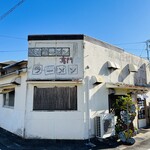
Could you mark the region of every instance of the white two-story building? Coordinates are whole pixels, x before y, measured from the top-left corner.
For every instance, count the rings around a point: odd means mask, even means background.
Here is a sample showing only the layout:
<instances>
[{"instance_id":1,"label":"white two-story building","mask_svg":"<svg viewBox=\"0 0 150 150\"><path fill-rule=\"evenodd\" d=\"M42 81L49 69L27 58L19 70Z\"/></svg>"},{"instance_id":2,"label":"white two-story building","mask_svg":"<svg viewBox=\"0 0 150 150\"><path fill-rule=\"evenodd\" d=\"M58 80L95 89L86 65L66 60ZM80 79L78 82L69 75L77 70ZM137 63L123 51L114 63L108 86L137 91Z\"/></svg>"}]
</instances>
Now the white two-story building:
<instances>
[{"instance_id":1,"label":"white two-story building","mask_svg":"<svg viewBox=\"0 0 150 150\"><path fill-rule=\"evenodd\" d=\"M28 38L29 47L28 52L28 65L27 61L23 61L11 64L1 63L0 90L0 127L25 138L56 139L87 139L95 136L95 126L94 119L99 112L107 112L111 113L112 104L119 95L131 94L133 100L137 105L137 116L134 122L134 125L139 128L147 125L149 118L147 118L148 114L146 107L150 101L150 95L148 86L150 81L149 69L149 61L125 52L124 50L106 43L87 36L78 34L76 35L29 35Z\"/></svg>"}]
</instances>

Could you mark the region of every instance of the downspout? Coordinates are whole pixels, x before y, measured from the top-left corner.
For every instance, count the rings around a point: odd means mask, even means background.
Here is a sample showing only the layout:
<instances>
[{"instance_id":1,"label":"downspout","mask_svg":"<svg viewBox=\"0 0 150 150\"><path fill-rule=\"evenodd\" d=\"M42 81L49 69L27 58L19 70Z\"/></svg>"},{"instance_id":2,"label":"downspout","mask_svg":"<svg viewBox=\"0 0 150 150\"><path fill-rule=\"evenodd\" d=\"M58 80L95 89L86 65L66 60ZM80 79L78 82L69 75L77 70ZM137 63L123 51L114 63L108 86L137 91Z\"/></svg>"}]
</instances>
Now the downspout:
<instances>
[{"instance_id":1,"label":"downspout","mask_svg":"<svg viewBox=\"0 0 150 150\"><path fill-rule=\"evenodd\" d=\"M28 93L28 84L26 80L26 87L25 85L26 91L25 102L24 115L24 125L23 134L23 138L26 138L26 119L27 111L27 107Z\"/></svg>"},{"instance_id":2,"label":"downspout","mask_svg":"<svg viewBox=\"0 0 150 150\"><path fill-rule=\"evenodd\" d=\"M87 120L88 134L88 142L85 144L88 146L93 147L97 146L95 144L91 143L90 139L91 133L91 128L90 115L90 106L89 99L90 101L89 90L89 80L90 82L89 77L88 75L86 78L86 84L87 82L86 89L86 95L87 109L87 113L86 117L87 115Z\"/></svg>"},{"instance_id":3,"label":"downspout","mask_svg":"<svg viewBox=\"0 0 150 150\"><path fill-rule=\"evenodd\" d=\"M86 89L86 94L87 108L87 120L88 134L88 138L90 142L90 112L89 107L90 109L89 104L90 106L89 101L89 76L87 76L86 81L87 84Z\"/></svg>"}]
</instances>

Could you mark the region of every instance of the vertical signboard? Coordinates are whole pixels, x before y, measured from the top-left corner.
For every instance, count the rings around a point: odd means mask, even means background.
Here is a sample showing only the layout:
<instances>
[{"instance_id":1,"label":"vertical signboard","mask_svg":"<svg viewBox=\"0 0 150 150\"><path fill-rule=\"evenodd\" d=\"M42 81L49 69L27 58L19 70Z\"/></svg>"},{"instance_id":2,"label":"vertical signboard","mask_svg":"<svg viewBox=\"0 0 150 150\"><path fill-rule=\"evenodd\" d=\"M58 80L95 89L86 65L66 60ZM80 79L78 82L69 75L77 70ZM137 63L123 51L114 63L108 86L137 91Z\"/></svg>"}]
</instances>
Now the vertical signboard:
<instances>
[{"instance_id":1,"label":"vertical signboard","mask_svg":"<svg viewBox=\"0 0 150 150\"><path fill-rule=\"evenodd\" d=\"M83 77L83 47L82 40L68 41L46 41L42 40L44 41L29 41L28 58L28 80L73 80L82 79Z\"/></svg>"}]
</instances>

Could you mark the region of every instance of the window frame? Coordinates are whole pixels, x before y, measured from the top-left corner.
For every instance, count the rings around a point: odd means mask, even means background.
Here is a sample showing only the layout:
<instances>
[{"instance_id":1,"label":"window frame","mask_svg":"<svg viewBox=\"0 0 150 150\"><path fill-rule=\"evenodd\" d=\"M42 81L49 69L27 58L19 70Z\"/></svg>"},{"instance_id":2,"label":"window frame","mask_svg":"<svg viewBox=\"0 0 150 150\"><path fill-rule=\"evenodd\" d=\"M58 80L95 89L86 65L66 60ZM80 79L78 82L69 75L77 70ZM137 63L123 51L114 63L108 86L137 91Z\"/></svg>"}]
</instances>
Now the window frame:
<instances>
[{"instance_id":1,"label":"window frame","mask_svg":"<svg viewBox=\"0 0 150 150\"><path fill-rule=\"evenodd\" d=\"M3 107L6 108L14 108L15 104L15 88L13 88L12 91L11 91L4 93L3 94ZM14 94L13 95L13 96L10 95Z\"/></svg>"},{"instance_id":2,"label":"window frame","mask_svg":"<svg viewBox=\"0 0 150 150\"><path fill-rule=\"evenodd\" d=\"M77 111L78 110L78 86L77 85L69 85L67 86L67 85L64 85L64 86L63 85L61 86L61 85L57 85L57 86L46 86L46 87L44 86L44 87L43 86L33 86L33 107L32 108L33 111L48 111L48 112L51 112L51 111ZM63 101L63 106L61 105L61 106L52 106L52 107L56 107L52 109L47 109L46 108L44 109L44 108L42 109L42 108L36 108L36 106L35 106L35 99L36 97L35 97L35 90L36 88L42 89L43 90L43 89L49 89L49 90L52 90L51 93L53 90L56 90L54 88L56 88L61 91L59 91L60 93L59 94L61 93L63 96L66 94L62 94L64 92L65 88L69 88L69 91L70 91L69 93L67 93L68 91L65 92L69 95L66 96L69 99L65 101ZM75 97L72 99L76 101L73 101L74 102L74 104L71 104L71 105L75 105L71 107L70 104L71 100L70 100L71 96L74 96L75 93ZM58 98L58 93L56 91L54 92L54 95L57 94L57 96L56 96L57 98L55 98L55 99L57 102L56 103L58 102L59 103L60 102L60 98ZM70 109L67 108L65 110L64 108L61 108L59 109L59 107L61 107L62 106L62 107L66 107L66 106L64 106L64 103L67 103L66 105L69 105ZM72 92L74 94L70 95L71 89L75 91ZM52 101L55 101L53 100L51 101L50 99L49 102L48 101L49 105L52 103ZM53 99L52 97L49 97ZM61 100L64 100L64 99L61 99ZM72 107L74 107L73 109ZM47 98L46 101L47 101ZM63 89L61 90L61 89ZM73 89L74 88L74 89ZM58 99L57 98L58 98ZM59 100L58 100L59 99ZM58 101L59 101L59 102Z\"/></svg>"},{"instance_id":3,"label":"window frame","mask_svg":"<svg viewBox=\"0 0 150 150\"><path fill-rule=\"evenodd\" d=\"M138 117L139 121L141 119L146 119L146 98L142 99L141 98L137 98L138 112ZM141 110L140 107L143 107Z\"/></svg>"}]
</instances>

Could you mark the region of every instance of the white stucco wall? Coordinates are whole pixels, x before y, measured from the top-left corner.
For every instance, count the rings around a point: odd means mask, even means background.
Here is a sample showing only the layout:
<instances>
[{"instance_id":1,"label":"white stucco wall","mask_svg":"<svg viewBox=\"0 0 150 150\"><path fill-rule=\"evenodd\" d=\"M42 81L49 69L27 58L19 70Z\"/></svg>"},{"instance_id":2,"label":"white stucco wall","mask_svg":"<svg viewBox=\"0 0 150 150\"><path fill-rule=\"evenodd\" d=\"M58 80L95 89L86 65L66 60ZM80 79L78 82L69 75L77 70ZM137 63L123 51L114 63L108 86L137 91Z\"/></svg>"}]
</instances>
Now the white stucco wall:
<instances>
[{"instance_id":1,"label":"white stucco wall","mask_svg":"<svg viewBox=\"0 0 150 150\"><path fill-rule=\"evenodd\" d=\"M149 69L148 66L148 61L141 58L125 52L116 48L111 49L102 46L98 44L94 44L90 42L86 41L85 40L84 61L84 77L89 79L89 83L86 82L85 86L88 86L89 90L89 96L88 94L89 100L89 112L90 120L88 128L89 128L89 132L90 136L94 135L94 118L97 111L104 110L108 111L109 107L108 100L109 91L106 87L106 82L110 82L114 83L121 82L128 84L135 85L133 84L143 85L149 82L150 78L147 74L146 76L146 70ZM99 75L105 80L102 84L98 85L93 85L92 82L92 76L96 76ZM119 69L113 70L108 69L107 62L108 61L110 61L118 64L120 67ZM129 72L128 64L133 64L137 66L138 67L138 71L137 73L133 72ZM138 122L137 124L138 119L136 118L134 123L137 128L138 124ZM150 101L150 97L148 97L146 101ZM142 121L142 124L146 124L145 119L143 123Z\"/></svg>"},{"instance_id":2,"label":"white stucco wall","mask_svg":"<svg viewBox=\"0 0 150 150\"><path fill-rule=\"evenodd\" d=\"M146 127L146 119L140 119L139 122L138 127L139 125L139 129L140 128Z\"/></svg>"},{"instance_id":3,"label":"white stucco wall","mask_svg":"<svg viewBox=\"0 0 150 150\"><path fill-rule=\"evenodd\" d=\"M122 82L128 84L135 84L142 85L150 82L150 73L149 66L147 61L138 57L117 49L109 47L110 48L103 47L102 45L96 44L86 41L84 41L84 46L82 40L78 40L72 41L70 40L66 41L31 41L29 44L29 48L54 47L70 47L70 56L73 61L69 60L65 64L59 61L63 58L61 57L54 58L50 57L29 57L28 70L28 79L33 81L28 81L26 84L27 74L21 73L21 85L15 87L15 104L14 108L9 108L3 107L3 97L0 93L0 127L26 138L55 139L86 139L94 136L94 118L97 112L103 110L108 112L109 106L108 99L109 91L106 87L106 82ZM77 111L33 111L33 93L34 86L44 87L65 86L74 86L77 86ZM51 65L54 68L61 65L65 68L67 68L65 74L57 74L56 71L51 70ZM107 64L107 60L118 64L120 67L119 69L113 70L108 69ZM92 76L96 76L99 75L103 77L103 83L94 85ZM9 83L17 75L12 75L7 77L0 79L1 84ZM130 63L135 65L139 68L137 73L129 72L128 67ZM77 68L71 68L74 69L79 69L74 72L76 74L70 74L68 69L70 65L73 67L74 64ZM35 65L43 66L39 73L36 74L37 69L33 70ZM62 81L51 81L59 79L66 80L66 79L73 80L68 82ZM150 103L150 92L148 92L147 103ZM145 125L146 120L142 120L139 122L141 125ZM146 65L147 75L145 73L145 67ZM77 82L76 79L83 79L81 80ZM49 65L48 69L43 69ZM52 80L50 81L42 81L43 80ZM145 81L145 74L147 79ZM40 79L41 81L35 81Z\"/></svg>"},{"instance_id":4,"label":"white stucco wall","mask_svg":"<svg viewBox=\"0 0 150 150\"><path fill-rule=\"evenodd\" d=\"M10 83L12 80L13 79L18 76L21 76L21 85L15 86L15 97L14 108L7 107L3 106L3 94L0 94L0 127L1 127L7 130L20 136L23 136L24 132L24 122L25 110L26 92L26 79L27 75L26 73L22 73L19 75L11 75L7 77L1 78L0 81L1 84Z\"/></svg>"},{"instance_id":5,"label":"white stucco wall","mask_svg":"<svg viewBox=\"0 0 150 150\"><path fill-rule=\"evenodd\" d=\"M28 90L27 103L26 107L27 107L25 120L26 124L25 123L26 128L25 137L28 138L32 138L51 139L85 139L87 136L84 129L85 128L86 120L84 120L84 113L83 113L85 105L83 100L84 98L83 91L82 93L83 88L81 82L80 84L64 83L57 83L53 82L45 83L46 84L42 83L41 84L37 82L38 83L28 83ZM40 87L69 86L74 86L77 85L77 110L75 111L33 111L33 87L36 86Z\"/></svg>"},{"instance_id":6,"label":"white stucco wall","mask_svg":"<svg viewBox=\"0 0 150 150\"><path fill-rule=\"evenodd\" d=\"M67 41L34 41L29 43L29 48L39 47L50 47L54 46L59 47L70 47L71 52L71 56L75 59L74 63L78 64L79 72L74 77L68 74L58 76L54 73L53 75L45 76L43 72L37 75L33 74L33 66L39 63L44 65L42 66L47 66L47 64L60 65L60 58L40 57L29 57L28 76L28 80L43 79L67 79L82 78L82 75L85 75L81 84L77 84L78 92L78 107L77 111L33 111L33 87L36 85L49 87L54 86L68 85L72 85L72 83L66 84L65 82L59 83L55 82L43 83L38 83L38 81L35 83L28 83L27 102L26 108L27 108L25 120L25 134L26 138L38 138L61 139L86 139L90 137L94 136L94 118L97 112L103 110L108 112L109 106L108 99L109 91L106 87L106 82L122 82L128 84L135 84L142 85L147 83L146 78L145 67L148 62L136 56L132 55L114 47L105 48L101 45L92 43L84 40L84 48L83 50L83 41L72 41ZM102 76L104 82L98 85L93 85L93 80L92 76L96 76L98 75ZM118 64L120 67L119 69L113 70L108 69L107 64L107 60ZM139 68L137 73L129 72L128 64L134 64ZM67 67L70 63L63 65ZM138 124L135 122L136 126Z\"/></svg>"},{"instance_id":7,"label":"white stucco wall","mask_svg":"<svg viewBox=\"0 0 150 150\"><path fill-rule=\"evenodd\" d=\"M135 83L139 85L146 84L146 78L148 83L150 79L147 77L146 76L146 70L149 68L148 61L139 57L128 53L113 47L113 49L106 48L100 45L91 43L87 41L85 41L85 45L84 62L84 67L89 66L89 73L103 76L103 77L105 80L105 82L114 82L112 83L118 82L122 82L128 84L133 84ZM107 65L107 61L110 61L118 64L120 67L119 69L113 70L108 69ZM128 64L132 64L137 66L138 68L138 72L129 72L129 69Z\"/></svg>"},{"instance_id":8,"label":"white stucco wall","mask_svg":"<svg viewBox=\"0 0 150 150\"><path fill-rule=\"evenodd\" d=\"M87 125L87 116L85 112L86 107L86 103L84 100L84 93L83 82L77 84L76 80L83 80L83 40L52 40L54 41L46 40L47 41L41 40L43 41L29 41L29 51L33 53L29 53L28 66L28 80L32 80L36 82L34 83L28 82L27 102L26 109L27 107L25 122L26 122L25 133L26 138L34 138L57 139L86 139L88 136L86 131ZM36 84L41 87L44 86L49 87L58 86L77 86L77 111L33 111L33 88ZM41 50L41 48L49 48L65 48L65 47L69 48L70 52L69 56L56 56L58 55L44 57L41 55L37 57L32 57L36 55L35 51L33 52L32 49L36 49ZM41 67L40 73L36 74L35 66L39 64ZM42 82L42 80L51 80L56 80L56 82L49 81L49 83ZM58 80L74 80L67 83L64 81L58 82ZM48 73L46 68L48 65L50 69ZM58 70L59 66L64 68ZM65 62L61 60L65 58ZM64 72L60 72L60 70L64 70ZM40 82L35 80L41 80ZM53 70L52 68L53 65Z\"/></svg>"},{"instance_id":9,"label":"white stucco wall","mask_svg":"<svg viewBox=\"0 0 150 150\"><path fill-rule=\"evenodd\" d=\"M83 77L83 69L82 71L83 65L83 53L82 48L83 50L83 44L82 40L48 40L38 41L34 40L36 41L29 41L29 45L28 68L28 80L57 80L82 79ZM43 55L44 51L48 50L48 54ZM64 54L65 50L69 52L66 55ZM58 53L59 51L60 49L60 53Z\"/></svg>"}]
</instances>

